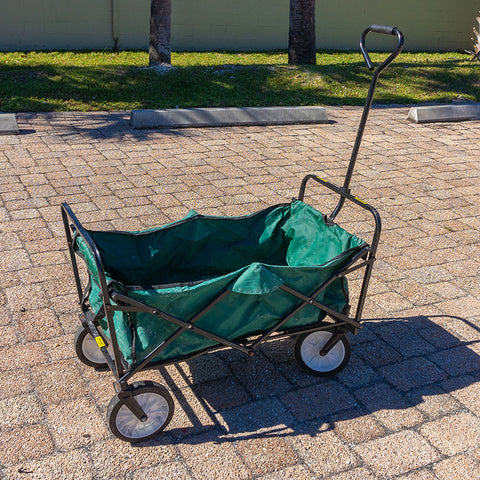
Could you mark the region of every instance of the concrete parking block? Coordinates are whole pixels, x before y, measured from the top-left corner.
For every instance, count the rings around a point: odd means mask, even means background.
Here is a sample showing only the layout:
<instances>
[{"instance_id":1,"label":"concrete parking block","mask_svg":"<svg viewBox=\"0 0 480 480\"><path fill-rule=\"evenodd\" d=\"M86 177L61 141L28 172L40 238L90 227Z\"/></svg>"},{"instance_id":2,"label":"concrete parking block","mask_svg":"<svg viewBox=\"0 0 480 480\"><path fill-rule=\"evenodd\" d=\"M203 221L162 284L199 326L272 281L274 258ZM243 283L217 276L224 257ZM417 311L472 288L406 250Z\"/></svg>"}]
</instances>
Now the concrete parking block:
<instances>
[{"instance_id":1,"label":"concrete parking block","mask_svg":"<svg viewBox=\"0 0 480 480\"><path fill-rule=\"evenodd\" d=\"M0 135L16 135L20 133L17 123L16 114L4 113L0 115Z\"/></svg>"},{"instance_id":2,"label":"concrete parking block","mask_svg":"<svg viewBox=\"0 0 480 480\"><path fill-rule=\"evenodd\" d=\"M451 122L455 122L476 119L480 118L480 104L473 104L471 105L450 105L428 106L424 106L412 107L409 112L407 119L415 123Z\"/></svg>"},{"instance_id":3,"label":"concrete parking block","mask_svg":"<svg viewBox=\"0 0 480 480\"><path fill-rule=\"evenodd\" d=\"M135 129L172 128L213 127L244 126L301 124L316 124L329 122L324 107L306 106L304 107L257 107L201 108L161 110L133 110L130 119L130 126Z\"/></svg>"}]
</instances>

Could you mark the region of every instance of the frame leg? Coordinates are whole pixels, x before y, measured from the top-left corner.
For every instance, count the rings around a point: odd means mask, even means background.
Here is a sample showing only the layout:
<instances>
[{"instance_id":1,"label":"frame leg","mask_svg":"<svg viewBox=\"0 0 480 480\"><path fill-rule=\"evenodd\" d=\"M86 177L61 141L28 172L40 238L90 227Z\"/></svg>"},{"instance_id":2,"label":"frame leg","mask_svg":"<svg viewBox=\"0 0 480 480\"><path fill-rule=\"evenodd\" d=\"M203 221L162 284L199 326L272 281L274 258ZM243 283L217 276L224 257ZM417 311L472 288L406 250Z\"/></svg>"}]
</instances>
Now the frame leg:
<instances>
[{"instance_id":1,"label":"frame leg","mask_svg":"<svg viewBox=\"0 0 480 480\"><path fill-rule=\"evenodd\" d=\"M324 346L320 351L320 356L326 356L331 350L346 334L346 330L342 329L337 329L333 335Z\"/></svg>"},{"instance_id":2,"label":"frame leg","mask_svg":"<svg viewBox=\"0 0 480 480\"><path fill-rule=\"evenodd\" d=\"M128 388L128 385L126 385L126 389L119 392L117 396L131 411L141 422L145 422L148 418L145 412L141 407L136 400L134 396Z\"/></svg>"}]
</instances>

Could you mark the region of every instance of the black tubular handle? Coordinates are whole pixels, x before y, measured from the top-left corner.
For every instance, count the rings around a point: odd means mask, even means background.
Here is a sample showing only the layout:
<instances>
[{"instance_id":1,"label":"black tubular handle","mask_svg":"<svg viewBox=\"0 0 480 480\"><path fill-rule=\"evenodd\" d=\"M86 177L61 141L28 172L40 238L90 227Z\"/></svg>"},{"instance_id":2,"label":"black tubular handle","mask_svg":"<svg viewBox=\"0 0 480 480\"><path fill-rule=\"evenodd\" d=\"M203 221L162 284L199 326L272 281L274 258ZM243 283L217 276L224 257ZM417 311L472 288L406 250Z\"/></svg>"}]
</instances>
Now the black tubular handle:
<instances>
[{"instance_id":1,"label":"black tubular handle","mask_svg":"<svg viewBox=\"0 0 480 480\"><path fill-rule=\"evenodd\" d=\"M402 51L404 43L404 36L397 27L386 26L382 25L377 25L373 24L366 28L362 34L360 42L360 49L369 70L374 70L374 66L371 61L365 45L365 41L367 34L371 32L383 34L396 36L398 40L397 48L394 51L384 62L377 67L377 72L379 73L391 63L398 55Z\"/></svg>"},{"instance_id":2,"label":"black tubular handle","mask_svg":"<svg viewBox=\"0 0 480 480\"><path fill-rule=\"evenodd\" d=\"M371 25L363 31L360 41L360 48L369 70L374 70L371 82L357 134L346 175L344 180L343 191L350 192L349 186L353 173L363 134L367 119L372 103L377 81L380 74L399 54L403 50L404 40L403 34L395 27L379 25ZM365 46L365 37L371 32L396 36L398 40L397 47L386 60L375 68L371 61ZM329 222L333 222L345 203L345 196L341 195L337 205L328 219Z\"/></svg>"},{"instance_id":3,"label":"black tubular handle","mask_svg":"<svg viewBox=\"0 0 480 480\"><path fill-rule=\"evenodd\" d=\"M383 25L379 25L373 24L368 27L369 31L374 32L372 33L377 33L389 35L395 35L394 31L396 27L387 26Z\"/></svg>"}]
</instances>

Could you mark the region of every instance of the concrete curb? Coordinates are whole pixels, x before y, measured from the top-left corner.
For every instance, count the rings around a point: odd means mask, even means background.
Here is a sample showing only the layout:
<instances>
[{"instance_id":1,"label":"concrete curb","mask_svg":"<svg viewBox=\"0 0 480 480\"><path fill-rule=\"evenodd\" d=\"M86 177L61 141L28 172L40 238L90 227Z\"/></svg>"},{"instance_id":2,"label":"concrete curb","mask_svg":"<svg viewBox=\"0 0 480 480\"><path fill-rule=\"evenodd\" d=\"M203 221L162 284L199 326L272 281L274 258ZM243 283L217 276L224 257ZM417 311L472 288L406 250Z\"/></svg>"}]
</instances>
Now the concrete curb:
<instances>
[{"instance_id":1,"label":"concrete curb","mask_svg":"<svg viewBox=\"0 0 480 480\"><path fill-rule=\"evenodd\" d=\"M0 135L4 135L19 134L19 129L17 123L15 114L0 114Z\"/></svg>"},{"instance_id":2,"label":"concrete curb","mask_svg":"<svg viewBox=\"0 0 480 480\"><path fill-rule=\"evenodd\" d=\"M480 119L480 104L463 104L459 105L424 106L420 107L412 107L409 111L407 119L415 123L451 122L465 121L469 120Z\"/></svg>"},{"instance_id":3,"label":"concrete curb","mask_svg":"<svg viewBox=\"0 0 480 480\"><path fill-rule=\"evenodd\" d=\"M174 109L156 110L132 110L130 118L130 126L135 129L170 128L204 127L233 126L274 125L328 123L328 119L324 108L317 106L300 106L296 107L252 107Z\"/></svg>"}]
</instances>

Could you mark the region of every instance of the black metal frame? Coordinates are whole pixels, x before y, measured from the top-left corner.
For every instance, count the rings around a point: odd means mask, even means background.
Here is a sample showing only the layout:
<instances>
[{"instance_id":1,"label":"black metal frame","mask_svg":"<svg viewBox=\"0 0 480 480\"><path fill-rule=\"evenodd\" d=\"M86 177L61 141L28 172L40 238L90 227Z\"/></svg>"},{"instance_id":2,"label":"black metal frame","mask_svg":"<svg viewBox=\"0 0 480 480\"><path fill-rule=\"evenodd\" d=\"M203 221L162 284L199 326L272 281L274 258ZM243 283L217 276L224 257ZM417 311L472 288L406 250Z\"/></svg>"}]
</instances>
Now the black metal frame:
<instances>
[{"instance_id":1,"label":"black metal frame","mask_svg":"<svg viewBox=\"0 0 480 480\"><path fill-rule=\"evenodd\" d=\"M299 303L294 307L268 331L252 332L249 338L231 340L218 336L195 325L198 320L229 294L229 290L225 290L209 302L188 320L182 320L147 304L134 300L107 283L106 275L98 248L88 232L81 224L69 206L64 202L61 207L62 216L79 300L82 310L80 317L83 325L95 339L116 379L114 384L117 394L140 420L145 420L145 415L129 390L128 381L133 375L146 368L153 368L185 360L219 348L230 347L252 356L259 345L270 339L302 334L322 330L334 331L333 337L322 350L321 354L326 354L349 331L355 335L361 327L361 319L369 282L381 231L381 219L376 209L350 193L350 183L378 77L382 70L386 68L403 49L403 36L396 27L372 25L361 34L360 48L369 69L373 67L365 47L365 40L368 33L372 32L393 35L399 39L397 49L381 64L375 68L343 186L339 187L316 175L306 175L301 184L298 199L303 201L307 184L311 180L329 189L340 196L337 206L326 220L326 224L332 224L343 207L346 200L369 212L373 216L374 228L372 243L364 245L346 266L338 271L308 296L284 284L279 288L298 299ZM131 367L126 367L119 347L112 316L116 311L127 312L147 312L178 326L177 330L159 345L139 363ZM354 317L350 318L347 314L337 312L316 300L317 296L335 280L362 268L365 269ZM92 312L86 303L89 287L83 288L77 264L75 244L76 236L81 236L91 250L98 275L98 281L103 303L98 312ZM188 330L192 331L218 343L214 346L203 350L194 354L165 361L154 361L155 357L183 333ZM308 304L326 313L331 318L313 325L282 330L282 326ZM99 328L99 319L106 317L113 351L112 359L105 345L108 339L104 338Z\"/></svg>"}]
</instances>

